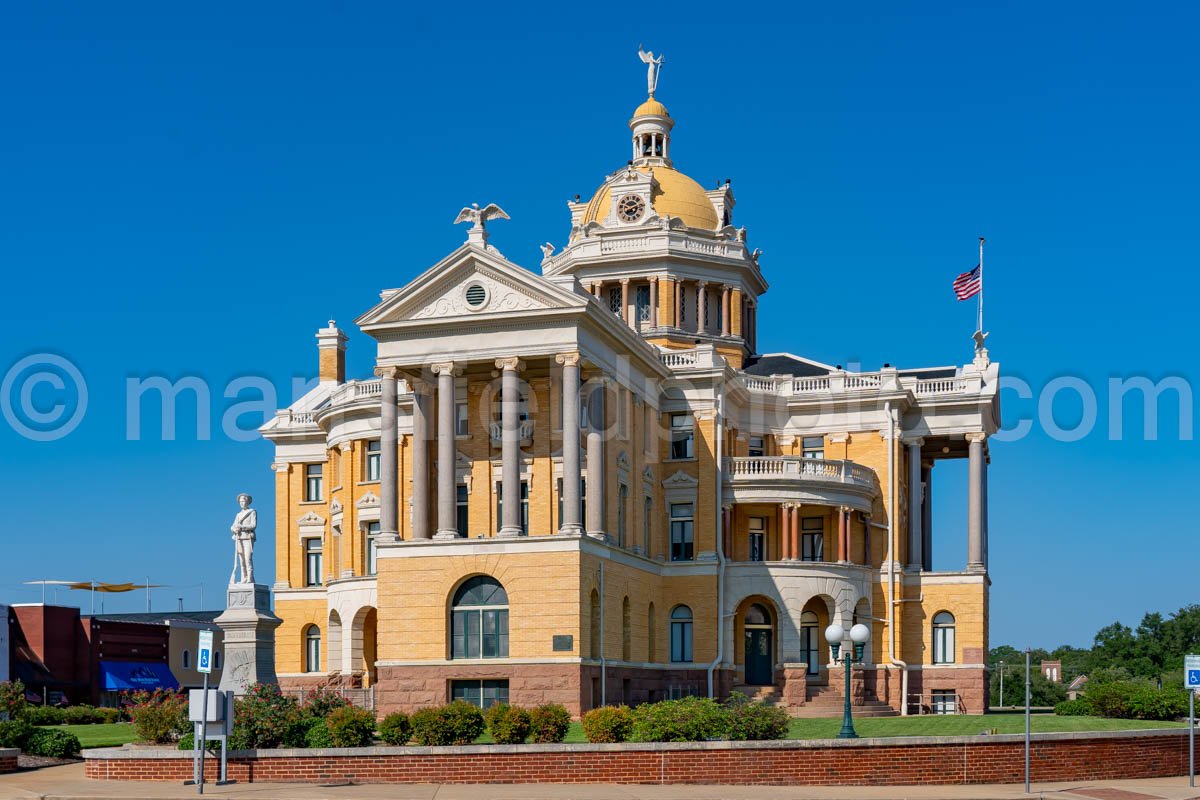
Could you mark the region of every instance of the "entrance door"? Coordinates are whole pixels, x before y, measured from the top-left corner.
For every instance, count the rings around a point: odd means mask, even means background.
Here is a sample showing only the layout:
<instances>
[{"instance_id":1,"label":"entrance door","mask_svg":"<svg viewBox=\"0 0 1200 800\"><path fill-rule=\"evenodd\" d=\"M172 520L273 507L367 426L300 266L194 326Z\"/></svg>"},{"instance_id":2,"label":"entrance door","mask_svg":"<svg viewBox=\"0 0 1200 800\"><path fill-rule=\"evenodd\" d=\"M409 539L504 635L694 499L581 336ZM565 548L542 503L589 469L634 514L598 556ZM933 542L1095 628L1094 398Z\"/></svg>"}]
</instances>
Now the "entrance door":
<instances>
[{"instance_id":1,"label":"entrance door","mask_svg":"<svg viewBox=\"0 0 1200 800\"><path fill-rule=\"evenodd\" d=\"M800 631L801 635L801 654L807 664L806 675L815 676L819 674L820 670L819 657L820 659L818 632L818 621L816 616L813 612L807 611L802 614Z\"/></svg>"},{"instance_id":2,"label":"entrance door","mask_svg":"<svg viewBox=\"0 0 1200 800\"><path fill-rule=\"evenodd\" d=\"M773 632L769 614L761 605L755 604L748 609L744 622L744 645L745 683L749 685L774 685Z\"/></svg>"}]
</instances>

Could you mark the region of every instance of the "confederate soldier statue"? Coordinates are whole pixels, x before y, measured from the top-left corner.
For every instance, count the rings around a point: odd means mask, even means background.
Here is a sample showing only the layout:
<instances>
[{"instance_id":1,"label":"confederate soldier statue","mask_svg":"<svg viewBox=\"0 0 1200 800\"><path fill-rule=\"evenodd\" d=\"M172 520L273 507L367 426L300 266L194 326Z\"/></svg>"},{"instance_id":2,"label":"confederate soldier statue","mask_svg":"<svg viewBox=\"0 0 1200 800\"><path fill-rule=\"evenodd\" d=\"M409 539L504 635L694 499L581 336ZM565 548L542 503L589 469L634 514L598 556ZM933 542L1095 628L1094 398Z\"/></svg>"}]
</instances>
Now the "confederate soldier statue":
<instances>
[{"instance_id":1,"label":"confederate soldier statue","mask_svg":"<svg viewBox=\"0 0 1200 800\"><path fill-rule=\"evenodd\" d=\"M230 583L252 584L254 580L253 571L253 548L256 537L257 512L251 508L252 498L249 494L242 493L238 497L240 508L231 527L232 537L235 543L235 556L234 569L231 575ZM236 578L240 566L241 580Z\"/></svg>"}]
</instances>

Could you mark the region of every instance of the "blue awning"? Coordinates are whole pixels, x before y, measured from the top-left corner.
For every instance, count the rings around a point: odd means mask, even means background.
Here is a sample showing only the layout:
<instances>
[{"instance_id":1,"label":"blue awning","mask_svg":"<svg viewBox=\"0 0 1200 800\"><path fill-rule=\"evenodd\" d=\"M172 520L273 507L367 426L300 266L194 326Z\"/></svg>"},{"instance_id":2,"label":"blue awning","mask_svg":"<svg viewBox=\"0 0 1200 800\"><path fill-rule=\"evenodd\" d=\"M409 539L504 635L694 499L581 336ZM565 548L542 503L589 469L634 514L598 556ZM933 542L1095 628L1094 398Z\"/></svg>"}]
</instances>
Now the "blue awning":
<instances>
[{"instance_id":1,"label":"blue awning","mask_svg":"<svg viewBox=\"0 0 1200 800\"><path fill-rule=\"evenodd\" d=\"M100 661L101 685L102 690L111 691L167 689L178 689L180 685L167 664L159 663Z\"/></svg>"}]
</instances>

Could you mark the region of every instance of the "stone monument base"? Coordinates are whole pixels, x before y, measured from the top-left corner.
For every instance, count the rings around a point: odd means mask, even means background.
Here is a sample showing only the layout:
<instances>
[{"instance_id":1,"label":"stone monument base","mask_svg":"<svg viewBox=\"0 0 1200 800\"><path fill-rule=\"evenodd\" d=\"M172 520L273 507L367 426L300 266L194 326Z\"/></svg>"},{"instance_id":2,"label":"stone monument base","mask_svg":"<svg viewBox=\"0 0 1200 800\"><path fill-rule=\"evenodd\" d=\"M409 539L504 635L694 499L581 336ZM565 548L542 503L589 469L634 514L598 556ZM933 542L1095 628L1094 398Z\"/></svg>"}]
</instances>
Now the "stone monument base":
<instances>
[{"instance_id":1,"label":"stone monument base","mask_svg":"<svg viewBox=\"0 0 1200 800\"><path fill-rule=\"evenodd\" d=\"M277 684L274 654L274 631L283 622L271 612L269 587L261 584L230 584L227 594L227 610L214 621L222 629L224 640L224 660L219 690L233 691L238 695L245 694L249 686L256 683Z\"/></svg>"}]
</instances>

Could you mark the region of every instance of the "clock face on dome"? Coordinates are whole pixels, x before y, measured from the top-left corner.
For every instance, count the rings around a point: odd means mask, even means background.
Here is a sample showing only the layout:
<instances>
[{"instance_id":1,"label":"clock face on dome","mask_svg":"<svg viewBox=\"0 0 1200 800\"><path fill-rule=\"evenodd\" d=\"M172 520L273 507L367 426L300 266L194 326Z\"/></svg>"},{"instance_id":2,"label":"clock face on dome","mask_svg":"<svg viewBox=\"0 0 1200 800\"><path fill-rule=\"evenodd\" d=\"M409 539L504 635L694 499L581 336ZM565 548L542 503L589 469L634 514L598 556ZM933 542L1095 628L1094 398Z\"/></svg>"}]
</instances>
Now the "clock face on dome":
<instances>
[{"instance_id":1,"label":"clock face on dome","mask_svg":"<svg viewBox=\"0 0 1200 800\"><path fill-rule=\"evenodd\" d=\"M617 203L617 213L620 219L625 222L635 222L643 216L646 207L644 199L640 195L634 194L627 194L619 199Z\"/></svg>"}]
</instances>

